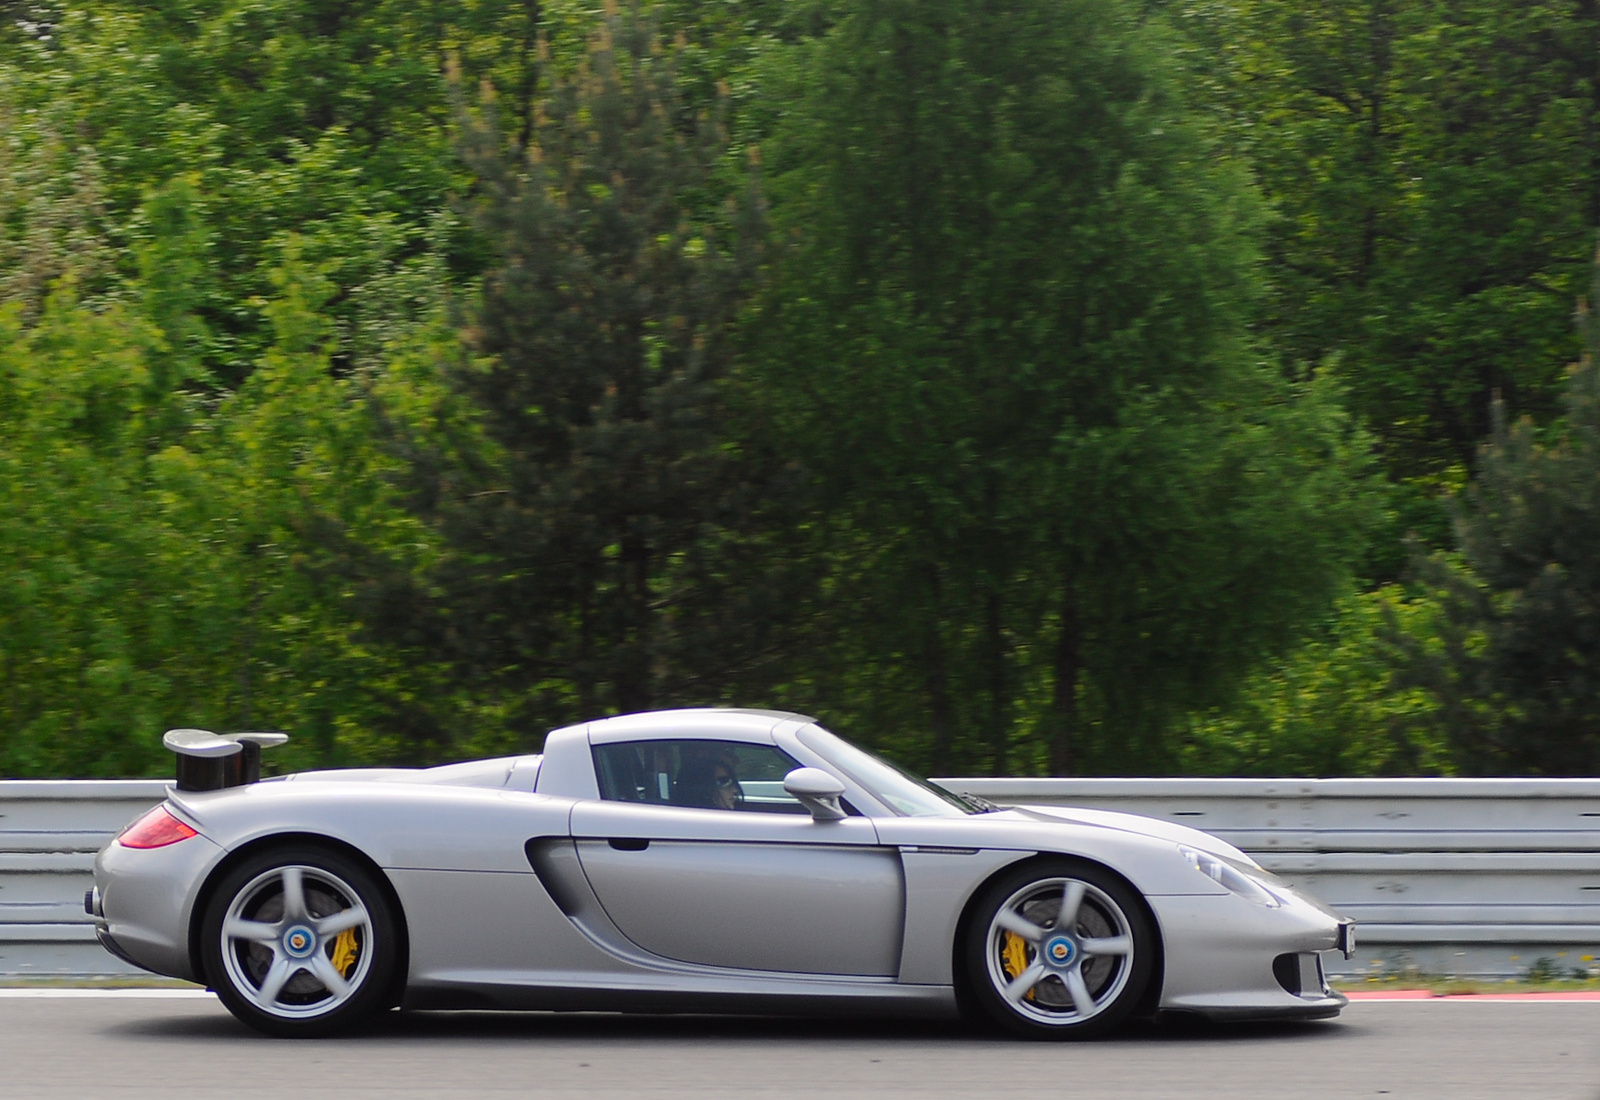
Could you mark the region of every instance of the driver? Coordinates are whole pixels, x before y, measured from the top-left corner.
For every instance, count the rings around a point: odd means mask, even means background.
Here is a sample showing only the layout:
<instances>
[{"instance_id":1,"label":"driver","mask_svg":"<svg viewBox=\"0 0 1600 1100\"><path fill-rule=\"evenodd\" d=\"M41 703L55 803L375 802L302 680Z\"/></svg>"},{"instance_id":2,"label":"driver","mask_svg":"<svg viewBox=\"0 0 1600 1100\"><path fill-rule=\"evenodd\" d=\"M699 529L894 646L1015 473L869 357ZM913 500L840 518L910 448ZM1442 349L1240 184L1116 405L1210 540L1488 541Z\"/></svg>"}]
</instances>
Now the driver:
<instances>
[{"instance_id":1,"label":"driver","mask_svg":"<svg viewBox=\"0 0 1600 1100\"><path fill-rule=\"evenodd\" d=\"M730 753L716 756L695 756L686 760L681 768L676 786L679 804L695 807L732 810L742 808L744 798L737 776L736 761Z\"/></svg>"}]
</instances>

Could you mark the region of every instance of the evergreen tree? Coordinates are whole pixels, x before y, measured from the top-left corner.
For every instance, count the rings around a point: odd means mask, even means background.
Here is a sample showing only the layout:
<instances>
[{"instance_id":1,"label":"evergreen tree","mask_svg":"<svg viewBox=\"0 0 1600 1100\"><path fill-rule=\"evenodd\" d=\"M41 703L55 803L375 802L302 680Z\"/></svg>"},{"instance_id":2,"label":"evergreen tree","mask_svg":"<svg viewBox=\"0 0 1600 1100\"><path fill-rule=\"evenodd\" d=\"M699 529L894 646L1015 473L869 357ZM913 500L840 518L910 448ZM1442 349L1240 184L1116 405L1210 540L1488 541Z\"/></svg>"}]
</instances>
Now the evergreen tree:
<instances>
[{"instance_id":1,"label":"evergreen tree","mask_svg":"<svg viewBox=\"0 0 1600 1100\"><path fill-rule=\"evenodd\" d=\"M482 181L476 223L497 252L469 338L478 357L452 377L479 413L494 455L457 485L434 484L432 509L455 552L438 573L449 625L440 633L468 676L505 699L509 723L524 730L575 717L645 709L681 698L706 698L718 658L717 631L731 624L705 612L704 593L717 584L706 548L752 512L727 435L719 384L729 360L728 330L755 270L758 204L718 172L728 144L718 117L686 108L677 92L677 49L662 46L652 24L632 11L608 16L571 76L557 76L539 98L529 144L504 150L493 118L470 129L463 151Z\"/></svg>"},{"instance_id":2,"label":"evergreen tree","mask_svg":"<svg viewBox=\"0 0 1600 1100\"><path fill-rule=\"evenodd\" d=\"M1546 436L1527 419L1508 425L1503 405L1498 405L1494 436L1481 452L1479 481L1466 492L1456 520L1459 556L1437 556L1422 562L1422 576L1434 585L1448 625L1440 646L1431 651L1412 644L1408 680L1435 693L1461 770L1477 774L1593 775L1600 771L1600 327L1591 313L1580 308L1580 325L1587 351L1568 373L1564 420Z\"/></svg>"}]
</instances>

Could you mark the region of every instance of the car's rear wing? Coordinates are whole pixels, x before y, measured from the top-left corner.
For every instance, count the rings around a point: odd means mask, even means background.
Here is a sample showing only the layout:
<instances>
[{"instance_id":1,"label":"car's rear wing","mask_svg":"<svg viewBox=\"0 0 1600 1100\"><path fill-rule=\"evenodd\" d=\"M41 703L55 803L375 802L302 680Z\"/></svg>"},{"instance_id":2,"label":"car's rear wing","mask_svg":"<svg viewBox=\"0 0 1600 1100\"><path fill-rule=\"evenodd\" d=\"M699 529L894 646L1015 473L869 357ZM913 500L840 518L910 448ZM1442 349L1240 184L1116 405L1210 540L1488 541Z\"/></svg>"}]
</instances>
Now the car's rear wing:
<instances>
[{"instance_id":1,"label":"car's rear wing","mask_svg":"<svg viewBox=\"0 0 1600 1100\"><path fill-rule=\"evenodd\" d=\"M205 791L250 784L260 780L261 749L279 746L289 741L288 735L280 732L246 732L223 734L197 729L176 729L165 732L163 745L177 755L176 787L184 791Z\"/></svg>"}]
</instances>

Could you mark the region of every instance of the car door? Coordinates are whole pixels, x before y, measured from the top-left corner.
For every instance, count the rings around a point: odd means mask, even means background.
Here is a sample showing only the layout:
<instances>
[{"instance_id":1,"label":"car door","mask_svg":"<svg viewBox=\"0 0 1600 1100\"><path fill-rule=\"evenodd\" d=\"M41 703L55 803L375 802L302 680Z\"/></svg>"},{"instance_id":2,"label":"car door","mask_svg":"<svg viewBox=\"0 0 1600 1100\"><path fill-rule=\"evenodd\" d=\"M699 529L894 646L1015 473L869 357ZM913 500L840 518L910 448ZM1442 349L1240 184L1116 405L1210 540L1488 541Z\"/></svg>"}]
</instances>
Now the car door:
<instances>
[{"instance_id":1,"label":"car door","mask_svg":"<svg viewBox=\"0 0 1600 1100\"><path fill-rule=\"evenodd\" d=\"M898 969L904 917L904 882L898 849L881 845L871 819L859 816L819 823L781 790L781 771L800 766L772 746L679 738L595 747L601 800L576 804L570 822L582 869L608 917L631 942L654 955L687 963L786 973L894 976ZM739 788L738 794L716 801L723 769Z\"/></svg>"}]
</instances>

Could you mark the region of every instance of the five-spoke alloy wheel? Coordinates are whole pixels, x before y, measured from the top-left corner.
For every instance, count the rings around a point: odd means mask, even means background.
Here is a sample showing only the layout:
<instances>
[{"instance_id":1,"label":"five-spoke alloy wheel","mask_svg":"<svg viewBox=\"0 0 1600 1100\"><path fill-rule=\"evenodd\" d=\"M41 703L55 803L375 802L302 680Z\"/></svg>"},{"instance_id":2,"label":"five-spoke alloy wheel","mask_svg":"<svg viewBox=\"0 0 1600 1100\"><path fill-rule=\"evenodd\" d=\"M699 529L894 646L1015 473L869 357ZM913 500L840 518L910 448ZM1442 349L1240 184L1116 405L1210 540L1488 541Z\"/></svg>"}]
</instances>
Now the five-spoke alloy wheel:
<instances>
[{"instance_id":1,"label":"five-spoke alloy wheel","mask_svg":"<svg viewBox=\"0 0 1600 1100\"><path fill-rule=\"evenodd\" d=\"M277 849L259 854L230 871L213 894L202 926L202 952L207 978L228 1009L249 1025L279 1036L299 1037L331 1034L354 1026L382 1007L394 974L397 938L390 904L368 870L332 850Z\"/></svg>"},{"instance_id":2,"label":"five-spoke alloy wheel","mask_svg":"<svg viewBox=\"0 0 1600 1100\"><path fill-rule=\"evenodd\" d=\"M1121 880L1097 865L1062 859L1032 861L995 881L979 900L968 929L965 951L967 990L987 1018L1014 1033L1037 1038L1079 1038L1102 1034L1128 1017L1151 981L1155 951L1154 932L1137 895Z\"/></svg>"}]
</instances>

